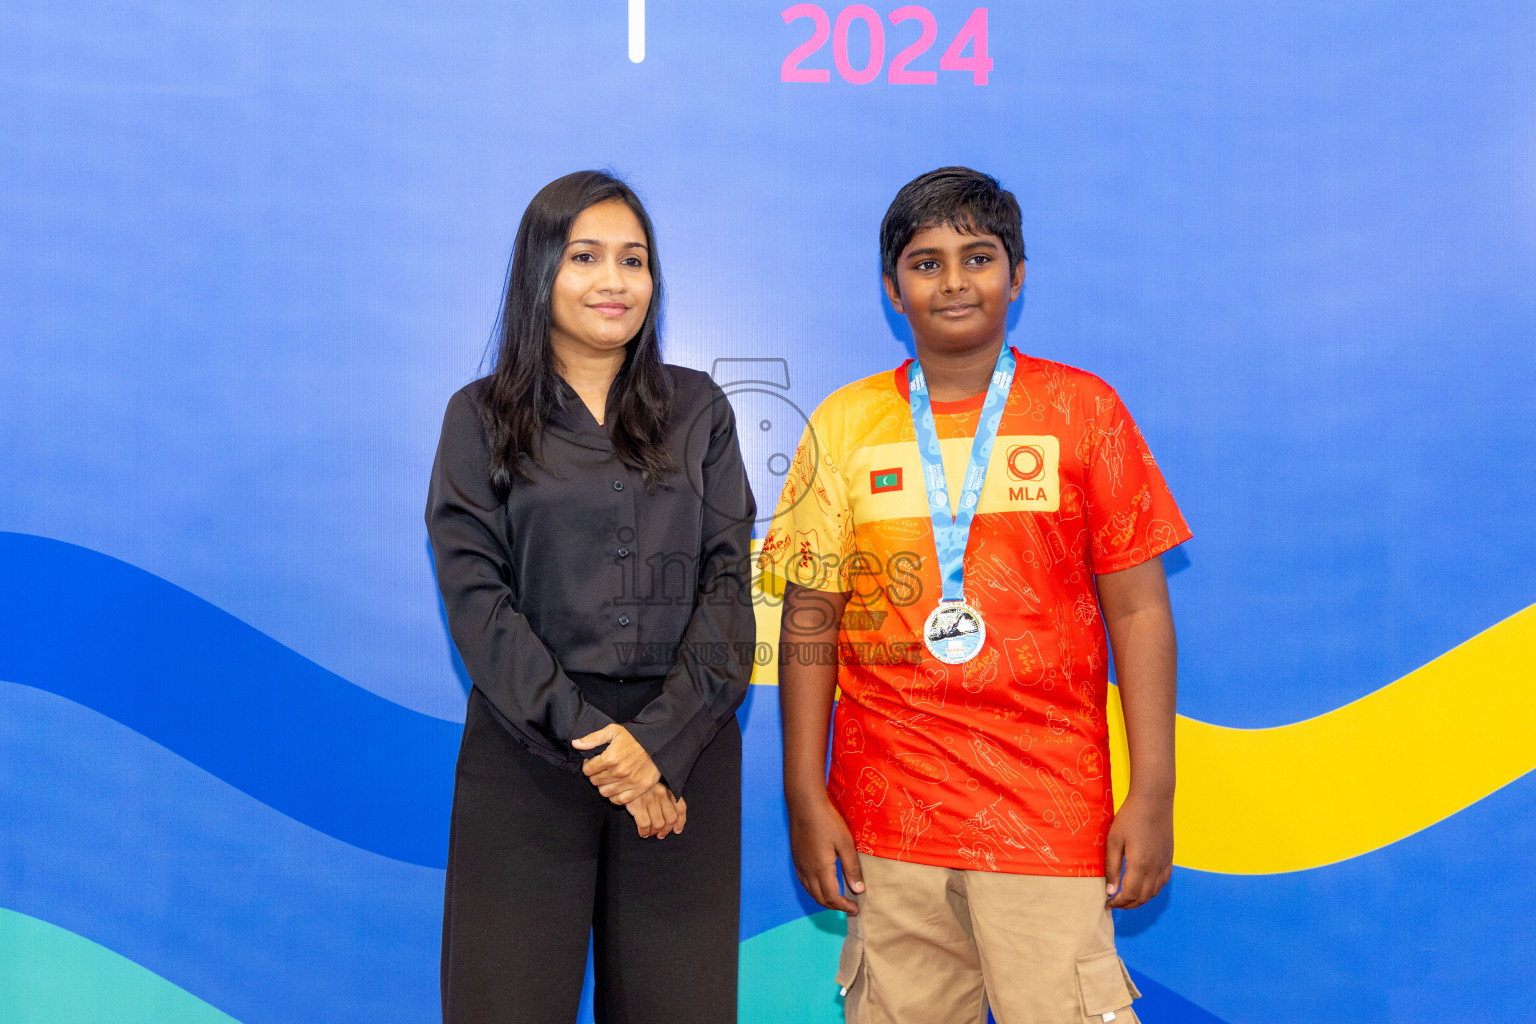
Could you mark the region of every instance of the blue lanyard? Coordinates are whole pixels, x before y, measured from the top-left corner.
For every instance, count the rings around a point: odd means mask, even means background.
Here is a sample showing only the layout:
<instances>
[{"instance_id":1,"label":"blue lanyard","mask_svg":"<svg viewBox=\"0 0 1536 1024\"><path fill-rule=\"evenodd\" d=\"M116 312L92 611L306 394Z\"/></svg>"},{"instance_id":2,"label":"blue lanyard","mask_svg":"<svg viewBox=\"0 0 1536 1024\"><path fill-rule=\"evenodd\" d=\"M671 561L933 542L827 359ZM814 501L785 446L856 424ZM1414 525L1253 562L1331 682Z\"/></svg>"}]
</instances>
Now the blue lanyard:
<instances>
[{"instance_id":1,"label":"blue lanyard","mask_svg":"<svg viewBox=\"0 0 1536 1024\"><path fill-rule=\"evenodd\" d=\"M964 558L971 526L1016 368L1016 360L1009 346L1004 344L991 378L976 432L959 502L958 514L951 515L949 494L940 444L920 362L913 360L908 369L910 403L916 437L921 455L942 584L942 601L964 601Z\"/></svg>"}]
</instances>

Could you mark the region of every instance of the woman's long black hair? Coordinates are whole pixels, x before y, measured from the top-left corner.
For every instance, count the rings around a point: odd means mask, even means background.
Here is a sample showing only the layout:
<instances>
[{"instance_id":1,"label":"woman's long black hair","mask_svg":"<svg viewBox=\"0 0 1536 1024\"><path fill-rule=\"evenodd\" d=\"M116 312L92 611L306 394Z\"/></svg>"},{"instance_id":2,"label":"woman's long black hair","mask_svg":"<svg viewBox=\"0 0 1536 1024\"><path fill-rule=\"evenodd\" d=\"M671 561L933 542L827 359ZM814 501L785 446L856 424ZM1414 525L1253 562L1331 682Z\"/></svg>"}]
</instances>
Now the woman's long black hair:
<instances>
[{"instance_id":1,"label":"woman's long black hair","mask_svg":"<svg viewBox=\"0 0 1536 1024\"><path fill-rule=\"evenodd\" d=\"M628 185L606 172L589 170L568 174L544 186L528 204L516 234L504 298L494 335L498 348L484 411L485 424L490 440L490 480L497 494L504 500L515 479L532 482L523 455L542 466L541 441L550 415L567 401L550 339L552 290L563 261L572 224L582 211L599 202L622 200L636 216L644 230L653 294L638 334L627 344L625 360L616 380L616 404L608 433L622 462L641 472L648 491L675 468L675 460L664 445L671 404L671 384L660 358L659 317L663 297L661 272L652 224L640 200Z\"/></svg>"}]
</instances>

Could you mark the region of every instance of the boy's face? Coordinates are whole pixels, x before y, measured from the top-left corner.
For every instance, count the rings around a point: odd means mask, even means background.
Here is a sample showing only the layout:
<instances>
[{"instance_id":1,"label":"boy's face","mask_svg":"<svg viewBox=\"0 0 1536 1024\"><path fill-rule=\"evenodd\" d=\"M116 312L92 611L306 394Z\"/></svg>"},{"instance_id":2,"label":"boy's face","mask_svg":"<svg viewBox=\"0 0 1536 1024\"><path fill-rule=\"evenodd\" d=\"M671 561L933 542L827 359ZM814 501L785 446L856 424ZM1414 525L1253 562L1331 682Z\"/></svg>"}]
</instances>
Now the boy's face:
<instances>
[{"instance_id":1,"label":"boy's face","mask_svg":"<svg viewBox=\"0 0 1536 1024\"><path fill-rule=\"evenodd\" d=\"M919 349L943 354L959 354L1000 342L1005 337L1008 306L1020 293L1024 277L1023 261L1010 268L1003 243L998 236L966 234L945 223L915 233L897 261L895 280L884 278L885 288L896 310L907 318Z\"/></svg>"}]
</instances>

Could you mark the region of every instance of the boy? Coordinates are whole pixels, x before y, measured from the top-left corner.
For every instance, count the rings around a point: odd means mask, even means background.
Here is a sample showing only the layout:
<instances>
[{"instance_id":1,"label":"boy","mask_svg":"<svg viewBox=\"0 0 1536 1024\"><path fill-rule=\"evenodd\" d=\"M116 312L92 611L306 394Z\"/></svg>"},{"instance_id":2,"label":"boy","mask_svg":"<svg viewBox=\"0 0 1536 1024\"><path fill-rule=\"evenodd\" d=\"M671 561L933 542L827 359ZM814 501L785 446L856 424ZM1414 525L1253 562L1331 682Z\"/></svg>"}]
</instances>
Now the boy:
<instances>
[{"instance_id":1,"label":"boy","mask_svg":"<svg viewBox=\"0 0 1536 1024\"><path fill-rule=\"evenodd\" d=\"M1019 354L1005 345L1007 310L1023 286L1024 256L1019 205L993 178L965 168L943 168L902 187L881 225L882 272L889 299L911 326L918 359L835 391L815 412L793 464L760 559L765 574L785 584L780 662L785 784L796 873L818 903L851 915L839 973L849 1024L980 1024L991 1008L1000 1024L1132 1022L1134 989L1115 952L1110 908L1139 906L1158 892L1171 874L1175 642L1160 554L1190 536L1145 444L1112 388L1085 371ZM1108 776L1106 627L1122 692L1133 768L1129 797L1116 815ZM829 780L824 774L834 688L839 687Z\"/></svg>"}]
</instances>

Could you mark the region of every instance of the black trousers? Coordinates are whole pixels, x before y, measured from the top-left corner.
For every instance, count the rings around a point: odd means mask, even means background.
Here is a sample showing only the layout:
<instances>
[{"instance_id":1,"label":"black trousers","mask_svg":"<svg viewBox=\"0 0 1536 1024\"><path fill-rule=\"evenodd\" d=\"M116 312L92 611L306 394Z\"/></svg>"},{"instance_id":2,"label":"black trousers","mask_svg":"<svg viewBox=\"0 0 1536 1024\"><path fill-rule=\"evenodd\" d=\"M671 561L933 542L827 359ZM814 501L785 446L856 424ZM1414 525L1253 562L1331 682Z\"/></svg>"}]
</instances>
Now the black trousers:
<instances>
[{"instance_id":1,"label":"black trousers","mask_svg":"<svg viewBox=\"0 0 1536 1024\"><path fill-rule=\"evenodd\" d=\"M442 995L444 1024L573 1024L579 1005L590 933L595 954L595 1016L598 1024L729 1024L736 1021L740 852L740 730L733 718L700 755L687 784L685 831L662 839L641 839L628 811L603 799L585 776L557 768L528 751L499 723L477 688L471 692L456 776L446 883L442 956ZM659 683L614 683L588 678L578 680L586 696L617 721L628 721L659 691Z\"/></svg>"}]
</instances>

